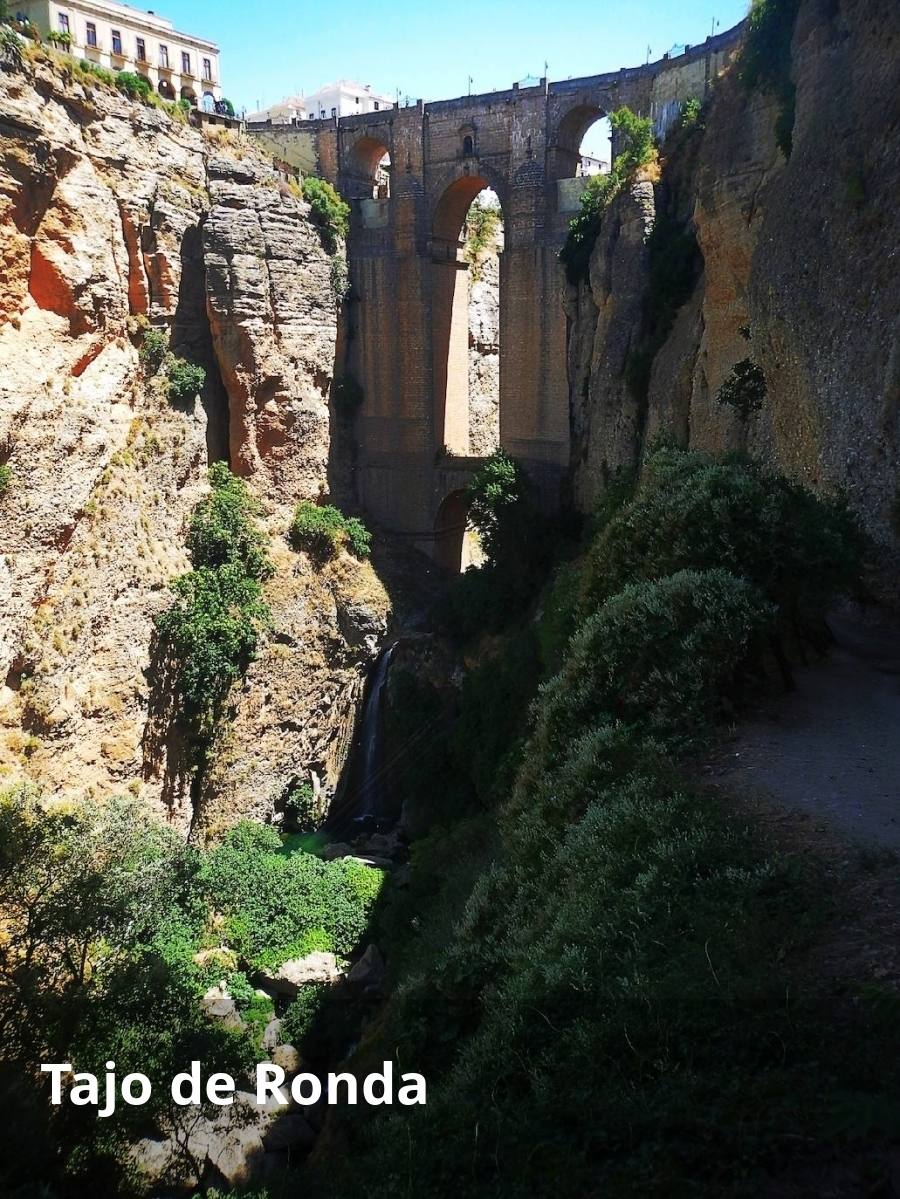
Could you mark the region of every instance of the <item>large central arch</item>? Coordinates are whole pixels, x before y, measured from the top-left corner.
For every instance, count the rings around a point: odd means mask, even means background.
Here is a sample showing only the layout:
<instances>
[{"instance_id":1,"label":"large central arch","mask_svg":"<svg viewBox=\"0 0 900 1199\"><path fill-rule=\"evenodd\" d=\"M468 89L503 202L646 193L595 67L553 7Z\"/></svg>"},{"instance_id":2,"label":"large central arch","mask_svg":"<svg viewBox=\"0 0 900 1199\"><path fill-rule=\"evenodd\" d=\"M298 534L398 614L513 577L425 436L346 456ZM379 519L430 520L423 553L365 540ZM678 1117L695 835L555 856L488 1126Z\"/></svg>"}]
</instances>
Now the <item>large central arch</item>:
<instances>
[{"instance_id":1,"label":"large central arch","mask_svg":"<svg viewBox=\"0 0 900 1199\"><path fill-rule=\"evenodd\" d=\"M432 332L434 423L436 446L451 454L465 457L469 452L469 328L468 324L469 264L464 255L463 233L467 214L473 202L480 193L490 189L497 194L503 211L503 199L488 174L472 164L473 169L459 174L449 182L440 195L433 212L431 244L432 274ZM503 303L503 288L501 283L500 294L501 308Z\"/></svg>"}]
</instances>

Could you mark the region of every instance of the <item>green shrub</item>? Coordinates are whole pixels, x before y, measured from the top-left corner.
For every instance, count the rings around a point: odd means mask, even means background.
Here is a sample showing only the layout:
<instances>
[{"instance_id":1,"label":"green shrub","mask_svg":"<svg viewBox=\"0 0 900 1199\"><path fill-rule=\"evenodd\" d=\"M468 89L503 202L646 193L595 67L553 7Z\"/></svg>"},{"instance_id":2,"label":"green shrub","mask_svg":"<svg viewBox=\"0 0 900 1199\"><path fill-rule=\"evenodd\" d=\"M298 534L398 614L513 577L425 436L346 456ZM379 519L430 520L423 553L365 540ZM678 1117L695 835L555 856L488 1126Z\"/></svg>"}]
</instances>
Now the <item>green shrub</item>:
<instances>
[{"instance_id":1,"label":"green shrub","mask_svg":"<svg viewBox=\"0 0 900 1199\"><path fill-rule=\"evenodd\" d=\"M169 355L166 364L166 375L168 383L168 399L174 403L187 403L193 401L202 391L206 378L206 373L203 367L189 362L184 359Z\"/></svg>"},{"instance_id":2,"label":"green shrub","mask_svg":"<svg viewBox=\"0 0 900 1199\"><path fill-rule=\"evenodd\" d=\"M720 569L704 571L682 571L654 581L627 585L584 622L572 642L566 667L544 690L538 735L549 752L554 742L565 744L572 731L600 724L621 722L629 728L678 744L705 736L719 712L723 696L734 695L737 672L772 625L774 610L754 587Z\"/></svg>"},{"instance_id":3,"label":"green shrub","mask_svg":"<svg viewBox=\"0 0 900 1199\"><path fill-rule=\"evenodd\" d=\"M349 275L346 258L340 253L334 253L331 258L330 265L330 285L336 300L340 303L349 295L350 289Z\"/></svg>"},{"instance_id":4,"label":"green shrub","mask_svg":"<svg viewBox=\"0 0 900 1199\"><path fill-rule=\"evenodd\" d=\"M304 852L284 853L275 830L245 823L229 831L222 844L210 852L203 864L202 885L210 903L226 918L227 940L253 968L275 968L285 961L318 950L329 950L344 955L352 951L365 931L371 907L377 899L384 880L383 872L343 859L329 863Z\"/></svg>"},{"instance_id":5,"label":"green shrub","mask_svg":"<svg viewBox=\"0 0 900 1199\"><path fill-rule=\"evenodd\" d=\"M292 788L285 799L284 808L285 824L294 831L302 833L314 832L322 822L322 813L312 785L304 783Z\"/></svg>"},{"instance_id":6,"label":"green shrub","mask_svg":"<svg viewBox=\"0 0 900 1199\"><path fill-rule=\"evenodd\" d=\"M717 404L732 408L738 415L742 422L746 422L750 416L761 410L767 393L766 379L763 370L748 357L737 363L716 393Z\"/></svg>"},{"instance_id":7,"label":"green shrub","mask_svg":"<svg viewBox=\"0 0 900 1199\"><path fill-rule=\"evenodd\" d=\"M24 54L21 40L15 31L5 26L0 26L0 62L16 71L21 70L24 64Z\"/></svg>"},{"instance_id":8,"label":"green shrub","mask_svg":"<svg viewBox=\"0 0 900 1199\"><path fill-rule=\"evenodd\" d=\"M260 505L249 492L244 481L232 474L224 461L211 465L208 474L211 493L197 505L192 516L187 541L187 548L195 568L215 568L228 564L238 564L250 578L261 580L272 576L273 568L266 554L266 538L253 522L260 512Z\"/></svg>"},{"instance_id":9,"label":"green shrub","mask_svg":"<svg viewBox=\"0 0 900 1199\"><path fill-rule=\"evenodd\" d=\"M341 242L345 241L349 233L350 208L331 184L327 181L314 176L308 176L302 180L302 196L310 205L312 219L319 228L324 247L331 256L338 253Z\"/></svg>"},{"instance_id":10,"label":"green shrub","mask_svg":"<svg viewBox=\"0 0 900 1199\"><path fill-rule=\"evenodd\" d=\"M483 464L470 483L467 494L469 522L477 532L486 561L481 568L467 570L454 584L439 608L438 617L451 633L463 641L480 631L495 630L516 619L535 594L546 563L550 542L548 522L535 503L529 481L522 467L503 450L498 450Z\"/></svg>"},{"instance_id":11,"label":"green shrub","mask_svg":"<svg viewBox=\"0 0 900 1199\"><path fill-rule=\"evenodd\" d=\"M216 850L197 851L149 806L133 799L45 804L31 788L0 791L0 919L4 928L0 955L0 1083L6 1096L19 1095L16 1076L27 1079L21 1095L34 1091L39 1102L17 1104L0 1126L0 1189L4 1195L81 1193L135 1195L130 1142L171 1134L169 1081L195 1059L227 1072L246 1087L260 1058L262 1033L274 1013L271 999L258 995L247 975L254 964L277 965L286 953L322 948L354 949L365 930L384 879L381 872L350 863L326 863L302 853L286 854L276 833L259 825L239 825ZM102 1076L108 1059L123 1071L147 1073L154 1088L150 1104L135 1110L119 1103L115 1116L98 1122L92 1110L47 1125L48 1100L38 1069L40 1062L68 1060ZM200 1000L205 990L223 978L246 1026L234 1032L205 1017ZM247 951L240 968L195 962L199 949L208 949L213 927L216 945ZM285 1022L289 1034L300 1039L300 1025L311 1021L313 1005L304 991ZM45 1134L38 1155L28 1149L39 1132Z\"/></svg>"},{"instance_id":12,"label":"green shrub","mask_svg":"<svg viewBox=\"0 0 900 1199\"><path fill-rule=\"evenodd\" d=\"M13 478L13 472L11 467L7 464L0 464L0 498L2 498L10 488Z\"/></svg>"},{"instance_id":13,"label":"green shrub","mask_svg":"<svg viewBox=\"0 0 900 1199\"><path fill-rule=\"evenodd\" d=\"M329 505L319 506L309 501L303 501L297 506L289 531L289 539L294 549L305 551L317 565L322 565L337 556L342 548L346 548L359 559L369 556L371 546L371 536L362 521L355 517L347 518L336 507Z\"/></svg>"},{"instance_id":14,"label":"green shrub","mask_svg":"<svg viewBox=\"0 0 900 1199\"><path fill-rule=\"evenodd\" d=\"M149 375L154 375L158 372L167 356L169 343L168 330L150 327L145 330L141 344L140 353L141 362L145 371Z\"/></svg>"},{"instance_id":15,"label":"green shrub","mask_svg":"<svg viewBox=\"0 0 900 1199\"><path fill-rule=\"evenodd\" d=\"M247 575L241 563L230 563L216 568L201 568L179 577L170 586L176 597L174 604L156 618L156 624L174 660L176 691L186 713L197 732L202 735L209 733L229 688L244 672L256 654L260 638L269 623L270 612L263 600L259 581Z\"/></svg>"},{"instance_id":16,"label":"green shrub","mask_svg":"<svg viewBox=\"0 0 900 1199\"><path fill-rule=\"evenodd\" d=\"M115 73L97 64L83 58L78 64L78 69L84 74L89 75L92 79L96 79L111 87L115 87L117 78Z\"/></svg>"},{"instance_id":17,"label":"green shrub","mask_svg":"<svg viewBox=\"0 0 900 1199\"><path fill-rule=\"evenodd\" d=\"M680 122L682 128L693 128L699 123L702 107L700 99L696 97L690 97L682 104L679 116Z\"/></svg>"},{"instance_id":18,"label":"green shrub","mask_svg":"<svg viewBox=\"0 0 900 1199\"><path fill-rule=\"evenodd\" d=\"M115 85L130 98L147 101L152 91L152 86L147 78L134 72L120 71L115 75Z\"/></svg>"},{"instance_id":19,"label":"green shrub","mask_svg":"<svg viewBox=\"0 0 900 1199\"><path fill-rule=\"evenodd\" d=\"M584 576L582 608L586 615L631 582L656 579L683 569L708 570L720 567L753 583L778 610L783 624L798 632L815 628L833 599L856 588L865 544L858 522L841 498L822 497L747 458L728 458L719 462L706 455L663 446L648 455L637 496L612 519L589 553Z\"/></svg>"},{"instance_id":20,"label":"green shrub","mask_svg":"<svg viewBox=\"0 0 900 1199\"><path fill-rule=\"evenodd\" d=\"M300 1048L313 1028L317 1017L323 1008L327 997L327 988L315 985L309 985L302 988L296 998L292 1000L283 1017L281 1035L284 1042Z\"/></svg>"},{"instance_id":21,"label":"green shrub","mask_svg":"<svg viewBox=\"0 0 900 1199\"><path fill-rule=\"evenodd\" d=\"M466 217L465 228L465 256L470 266L471 277L477 282L481 273L481 264L484 257L495 249L502 226L502 212L496 204L489 204L477 198L470 207Z\"/></svg>"}]
</instances>

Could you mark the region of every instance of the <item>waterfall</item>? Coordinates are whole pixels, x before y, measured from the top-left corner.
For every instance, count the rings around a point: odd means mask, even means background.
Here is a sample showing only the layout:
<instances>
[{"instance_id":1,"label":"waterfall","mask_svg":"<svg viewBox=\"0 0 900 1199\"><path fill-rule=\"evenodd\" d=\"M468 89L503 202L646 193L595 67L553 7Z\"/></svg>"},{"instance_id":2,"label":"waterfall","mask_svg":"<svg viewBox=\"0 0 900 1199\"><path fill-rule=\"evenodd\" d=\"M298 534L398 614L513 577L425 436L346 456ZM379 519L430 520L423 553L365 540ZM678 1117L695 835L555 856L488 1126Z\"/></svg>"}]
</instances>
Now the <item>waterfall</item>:
<instances>
[{"instance_id":1,"label":"waterfall","mask_svg":"<svg viewBox=\"0 0 900 1199\"><path fill-rule=\"evenodd\" d=\"M390 666L396 647L395 643L382 651L372 668L366 688L362 716L354 748L347 767L347 784L328 822L331 832L345 835L351 831L351 826L375 825L388 818L384 793L382 730L383 697Z\"/></svg>"},{"instance_id":2,"label":"waterfall","mask_svg":"<svg viewBox=\"0 0 900 1199\"><path fill-rule=\"evenodd\" d=\"M392 658L396 647L396 643L383 651L376 662L365 703L358 747L359 764L356 820L376 820L384 816L383 789L384 778L380 777L382 696Z\"/></svg>"}]
</instances>

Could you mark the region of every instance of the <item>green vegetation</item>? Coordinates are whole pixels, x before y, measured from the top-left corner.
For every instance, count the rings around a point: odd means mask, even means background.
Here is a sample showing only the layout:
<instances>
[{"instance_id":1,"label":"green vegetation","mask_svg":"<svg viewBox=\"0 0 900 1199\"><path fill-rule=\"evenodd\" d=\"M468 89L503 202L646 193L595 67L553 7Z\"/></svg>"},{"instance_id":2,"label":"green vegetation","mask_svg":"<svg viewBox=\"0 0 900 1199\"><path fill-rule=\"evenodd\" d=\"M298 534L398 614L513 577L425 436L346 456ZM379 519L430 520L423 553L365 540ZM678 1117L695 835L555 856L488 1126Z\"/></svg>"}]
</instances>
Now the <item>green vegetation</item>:
<instances>
[{"instance_id":1,"label":"green vegetation","mask_svg":"<svg viewBox=\"0 0 900 1199\"><path fill-rule=\"evenodd\" d=\"M331 258L329 275L331 288L336 300L340 303L347 297L350 291L350 282L346 258L342 253L334 253Z\"/></svg>"},{"instance_id":2,"label":"green vegetation","mask_svg":"<svg viewBox=\"0 0 900 1199\"><path fill-rule=\"evenodd\" d=\"M21 40L15 31L4 25L0 29L0 62L14 70L21 70L24 63L24 54Z\"/></svg>"},{"instance_id":3,"label":"green vegetation","mask_svg":"<svg viewBox=\"0 0 900 1199\"><path fill-rule=\"evenodd\" d=\"M260 1054L261 1033L274 1011L270 1000L257 995L247 976L257 961L274 967L295 949L322 944L347 953L364 929L382 885L382 873L351 862L326 863L305 853L287 851L272 829L246 824L235 827L219 847L205 852L192 847L135 798L62 805L42 802L36 792L21 787L0 793L0 918L4 933L0 953L0 1085L7 1111L0 1133L0 1192L9 1196L98 1194L127 1196L142 1193L127 1160L126 1139L162 1134L170 1115L169 1080L197 1058L247 1084ZM120 1074L135 1070L148 1074L155 1089L149 1106L136 1109L120 1105L114 1118L98 1121L91 1110L71 1108L52 1122L38 1062L67 1060L102 1076L106 1060L115 1060ZM231 1031L204 1016L200 1000L206 990L224 979L245 1026ZM294 1004L292 1031L307 995Z\"/></svg>"},{"instance_id":4,"label":"green vegetation","mask_svg":"<svg viewBox=\"0 0 900 1199\"><path fill-rule=\"evenodd\" d=\"M649 165L654 159L656 153L652 129L652 120L638 116L625 106L610 114L610 125L619 136L622 149L615 159L609 173L592 176L581 198L581 212L571 221L566 242L560 253L560 260L564 264L569 282L576 283L587 279L591 253L602 225L603 219L612 201L640 168Z\"/></svg>"},{"instance_id":5,"label":"green vegetation","mask_svg":"<svg viewBox=\"0 0 900 1199\"><path fill-rule=\"evenodd\" d=\"M752 415L761 410L767 393L766 379L763 370L748 357L737 363L719 389L716 395L716 401L721 405L732 408L745 423Z\"/></svg>"},{"instance_id":6,"label":"green vegetation","mask_svg":"<svg viewBox=\"0 0 900 1199\"><path fill-rule=\"evenodd\" d=\"M308 176L302 180L302 196L310 205L312 219L318 226L324 247L331 256L337 254L343 241L345 241L349 233L350 207L328 181L314 176Z\"/></svg>"},{"instance_id":7,"label":"green vegetation","mask_svg":"<svg viewBox=\"0 0 900 1199\"><path fill-rule=\"evenodd\" d=\"M841 497L824 498L747 458L734 456L719 462L703 454L661 445L647 459L637 495L612 518L594 542L585 560L580 611L583 617L632 582L651 581L686 570L712 571L720 567L756 587L763 601L774 606L782 634L820 641L824 613L837 596L851 591L860 573L864 544L859 524Z\"/></svg>"},{"instance_id":8,"label":"green vegetation","mask_svg":"<svg viewBox=\"0 0 900 1199\"><path fill-rule=\"evenodd\" d=\"M863 1096L868 1109L892 1102L899 1075L872 1039L873 1007L863 1003L836 1029L829 994L796 966L823 913L815 865L800 868L762 848L749 819L737 819L722 799L687 782L677 763L682 748L697 743L753 689L777 680L767 646L787 624L809 632L832 596L855 584L862 547L858 529L841 501L821 499L744 458L720 461L661 445L649 456L638 483L623 476L594 522L585 560L562 567L527 625L519 617L466 679L461 718L429 748L427 794L446 788L449 803L432 814L444 822L413 846L412 899L395 898L383 917L380 938L394 964L396 988L385 1019L362 1050L364 1061L392 1052L397 1069L420 1069L429 1079L428 1108L400 1116L357 1113L343 1121L341 1165L332 1159L317 1195L450 1194L464 1159L466 1195L511 1196L577 1194L716 1197L767 1193L768 1176L799 1152L827 1153L848 1092ZM516 762L499 788L474 784L487 762L471 767L487 724L474 708L501 721L532 692L541 668L525 654L515 667L528 626L550 662L562 656L561 668L539 691L524 744L522 719L509 719L485 757ZM508 469L496 468L483 488L491 520L512 524L503 501L513 490ZM415 730L441 725L433 705ZM410 690L403 711L423 706L421 694Z\"/></svg>"},{"instance_id":9,"label":"green vegetation","mask_svg":"<svg viewBox=\"0 0 900 1199\"><path fill-rule=\"evenodd\" d=\"M150 327L144 330L140 351L140 359L145 372L152 375L157 373L162 366L168 352L169 341L168 330Z\"/></svg>"},{"instance_id":10,"label":"green vegetation","mask_svg":"<svg viewBox=\"0 0 900 1199\"><path fill-rule=\"evenodd\" d=\"M206 372L204 368L172 353L169 348L169 332L165 329L149 327L143 330L140 352L141 363L147 376L155 376L162 371L165 377L167 398L173 403L192 403L201 392L206 382Z\"/></svg>"},{"instance_id":11,"label":"green vegetation","mask_svg":"<svg viewBox=\"0 0 900 1199\"><path fill-rule=\"evenodd\" d=\"M284 800L284 826L293 832L303 834L313 833L320 826L324 814L322 802L318 800L311 784L305 783L293 787Z\"/></svg>"},{"instance_id":12,"label":"green vegetation","mask_svg":"<svg viewBox=\"0 0 900 1199\"><path fill-rule=\"evenodd\" d=\"M211 493L199 503L193 514L187 540L188 552L195 567L217 568L231 564L240 566L245 575L261 581L271 576L273 569L266 554L266 539L254 523L254 518L260 515L260 505L249 492L243 480L233 475L224 462L216 462L208 470Z\"/></svg>"},{"instance_id":13,"label":"green vegetation","mask_svg":"<svg viewBox=\"0 0 900 1199\"><path fill-rule=\"evenodd\" d=\"M690 97L682 104L679 116L680 124L683 129L693 128L699 124L702 108L702 104L699 98L695 97Z\"/></svg>"},{"instance_id":14,"label":"green vegetation","mask_svg":"<svg viewBox=\"0 0 900 1199\"><path fill-rule=\"evenodd\" d=\"M54 30L50 30L46 39L49 44L64 50L69 50L72 45L72 38L70 33Z\"/></svg>"},{"instance_id":15,"label":"green vegetation","mask_svg":"<svg viewBox=\"0 0 900 1199\"><path fill-rule=\"evenodd\" d=\"M196 507L188 536L188 548L195 569L173 581L171 588L177 598L171 607L156 618L157 627L173 664L176 699L193 734L202 741L208 738L230 687L240 677L255 656L260 638L269 621L269 611L263 600L261 582L273 572L265 552L265 540L253 522L258 510L243 481L233 476L225 465L217 462L209 471L211 494Z\"/></svg>"},{"instance_id":16,"label":"green vegetation","mask_svg":"<svg viewBox=\"0 0 900 1199\"><path fill-rule=\"evenodd\" d=\"M206 373L203 367L172 355L168 355L165 364L166 375L168 382L168 397L172 403L188 403L193 401L201 392L206 380Z\"/></svg>"},{"instance_id":17,"label":"green vegetation","mask_svg":"<svg viewBox=\"0 0 900 1199\"><path fill-rule=\"evenodd\" d=\"M297 506L288 534L292 547L299 551L305 551L316 564L321 566L335 557L345 548L360 560L369 556L371 549L371 535L361 520L355 517L347 517L332 505L319 506L309 501L303 501Z\"/></svg>"},{"instance_id":18,"label":"green vegetation","mask_svg":"<svg viewBox=\"0 0 900 1199\"><path fill-rule=\"evenodd\" d=\"M10 488L13 478L13 471L9 464L0 464L0 498L2 498Z\"/></svg>"},{"instance_id":19,"label":"green vegetation","mask_svg":"<svg viewBox=\"0 0 900 1199\"><path fill-rule=\"evenodd\" d=\"M776 124L776 139L786 158L791 155L795 112L796 87L791 78L791 45L799 7L799 0L753 0L750 14L748 34L741 55L740 76L747 88L761 87L771 93L778 99L779 113Z\"/></svg>"},{"instance_id":20,"label":"green vegetation","mask_svg":"<svg viewBox=\"0 0 900 1199\"><path fill-rule=\"evenodd\" d=\"M146 101L153 90L149 80L143 76L133 72L125 71L119 71L115 77L116 86L130 98Z\"/></svg>"},{"instance_id":21,"label":"green vegetation","mask_svg":"<svg viewBox=\"0 0 900 1199\"><path fill-rule=\"evenodd\" d=\"M279 834L269 827L245 823L233 828L221 845L208 853L201 872L201 882L225 919L224 932L226 941L251 968L274 968L289 959L322 949L344 955L350 952L365 932L367 914L378 896L383 880L383 874L348 858L329 863L309 854L284 852Z\"/></svg>"}]
</instances>

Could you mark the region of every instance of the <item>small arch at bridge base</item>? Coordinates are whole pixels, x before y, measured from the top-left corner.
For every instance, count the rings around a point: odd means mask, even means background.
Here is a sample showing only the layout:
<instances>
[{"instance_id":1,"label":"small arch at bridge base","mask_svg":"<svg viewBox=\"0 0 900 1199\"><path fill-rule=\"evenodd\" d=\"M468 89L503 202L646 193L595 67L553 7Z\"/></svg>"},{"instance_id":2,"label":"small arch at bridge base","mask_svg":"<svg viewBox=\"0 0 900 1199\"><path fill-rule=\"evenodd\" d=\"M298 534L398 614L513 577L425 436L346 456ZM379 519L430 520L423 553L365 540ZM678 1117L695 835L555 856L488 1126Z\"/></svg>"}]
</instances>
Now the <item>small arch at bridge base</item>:
<instances>
[{"instance_id":1,"label":"small arch at bridge base","mask_svg":"<svg viewBox=\"0 0 900 1199\"><path fill-rule=\"evenodd\" d=\"M432 557L441 570L450 575L457 575L470 568L483 566L484 557L477 534L470 526L468 518L468 502L465 490L456 490L447 495L440 505L435 519Z\"/></svg>"}]
</instances>

